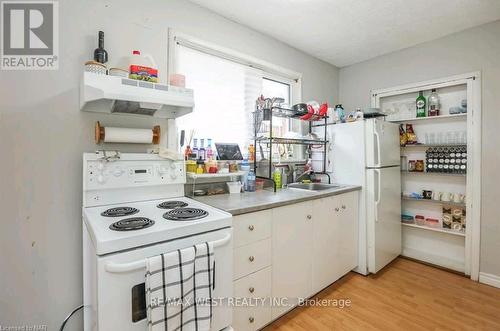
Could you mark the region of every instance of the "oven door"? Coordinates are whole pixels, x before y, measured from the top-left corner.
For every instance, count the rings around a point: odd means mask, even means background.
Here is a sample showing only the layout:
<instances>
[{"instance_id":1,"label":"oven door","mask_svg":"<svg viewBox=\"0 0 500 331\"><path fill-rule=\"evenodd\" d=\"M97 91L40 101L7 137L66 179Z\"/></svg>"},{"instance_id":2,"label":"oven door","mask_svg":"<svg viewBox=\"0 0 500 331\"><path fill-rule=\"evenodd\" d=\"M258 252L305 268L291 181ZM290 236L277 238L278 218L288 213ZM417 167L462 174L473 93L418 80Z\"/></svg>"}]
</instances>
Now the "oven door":
<instances>
[{"instance_id":1,"label":"oven door","mask_svg":"<svg viewBox=\"0 0 500 331\"><path fill-rule=\"evenodd\" d=\"M134 264L140 264L145 258L188 247L200 243L220 240L232 236L232 230L229 228L216 231L146 247L141 248L98 258L97 279L97 320L98 330L103 331L113 330L142 331L147 330L147 324L145 294L145 267L139 268L131 268ZM232 277L233 273L232 238L226 243L214 248L216 268L215 277L215 288L213 292L213 298L227 298L232 296ZM224 304L214 305L211 331L220 330L231 325L232 319L231 308Z\"/></svg>"}]
</instances>

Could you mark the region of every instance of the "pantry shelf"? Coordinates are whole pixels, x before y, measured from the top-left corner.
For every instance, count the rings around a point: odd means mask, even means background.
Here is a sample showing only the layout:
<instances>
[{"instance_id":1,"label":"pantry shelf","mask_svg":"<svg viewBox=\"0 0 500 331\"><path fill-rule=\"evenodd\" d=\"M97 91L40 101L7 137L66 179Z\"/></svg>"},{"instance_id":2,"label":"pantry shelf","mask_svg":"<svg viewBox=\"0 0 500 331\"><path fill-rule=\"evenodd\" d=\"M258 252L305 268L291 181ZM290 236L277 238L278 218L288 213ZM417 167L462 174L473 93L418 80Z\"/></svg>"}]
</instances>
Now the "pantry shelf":
<instances>
[{"instance_id":1,"label":"pantry shelf","mask_svg":"<svg viewBox=\"0 0 500 331\"><path fill-rule=\"evenodd\" d=\"M401 148L416 148L420 147L424 148L435 147L465 147L466 145L465 143L453 144L424 144L418 143L420 144L408 144L404 146L401 146Z\"/></svg>"},{"instance_id":2,"label":"pantry shelf","mask_svg":"<svg viewBox=\"0 0 500 331\"><path fill-rule=\"evenodd\" d=\"M405 201L410 201L426 203L431 203L444 205L448 205L452 206L461 207L465 208L466 207L464 203L458 203L451 201L440 201L429 199L421 199L406 197L402 197L402 200Z\"/></svg>"},{"instance_id":3,"label":"pantry shelf","mask_svg":"<svg viewBox=\"0 0 500 331\"><path fill-rule=\"evenodd\" d=\"M458 114L451 114L436 116L426 117L410 118L393 120L389 120L387 121L397 123L408 122L415 122L432 120L436 121L437 120L459 120L466 119L467 115L467 113L462 113Z\"/></svg>"},{"instance_id":4,"label":"pantry shelf","mask_svg":"<svg viewBox=\"0 0 500 331\"><path fill-rule=\"evenodd\" d=\"M455 177L466 178L466 174L454 173L449 173L429 172L425 172L409 171L403 170L400 172L404 175L419 175L436 176Z\"/></svg>"},{"instance_id":5,"label":"pantry shelf","mask_svg":"<svg viewBox=\"0 0 500 331\"><path fill-rule=\"evenodd\" d=\"M418 225L416 224L402 223L403 226L408 227L420 229L437 232L444 233L457 236L464 237L465 237L465 233L460 231L450 230L452 229L435 228L424 226Z\"/></svg>"}]
</instances>

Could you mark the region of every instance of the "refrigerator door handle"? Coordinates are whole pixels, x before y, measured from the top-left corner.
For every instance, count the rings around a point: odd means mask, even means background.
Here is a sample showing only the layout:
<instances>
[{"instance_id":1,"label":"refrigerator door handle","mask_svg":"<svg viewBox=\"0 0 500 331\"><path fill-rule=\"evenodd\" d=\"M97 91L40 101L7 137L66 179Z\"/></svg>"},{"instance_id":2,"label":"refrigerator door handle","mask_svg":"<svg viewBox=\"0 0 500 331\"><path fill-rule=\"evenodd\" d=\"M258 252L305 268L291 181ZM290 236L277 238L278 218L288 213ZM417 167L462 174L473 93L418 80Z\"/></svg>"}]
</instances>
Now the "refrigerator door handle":
<instances>
[{"instance_id":1,"label":"refrigerator door handle","mask_svg":"<svg viewBox=\"0 0 500 331\"><path fill-rule=\"evenodd\" d=\"M378 169L374 169L374 173L376 176L374 183L375 185L375 192L376 196L375 201L375 212L374 210L375 218L375 222L378 222L378 209L381 197L381 195L380 170Z\"/></svg>"},{"instance_id":2,"label":"refrigerator door handle","mask_svg":"<svg viewBox=\"0 0 500 331\"><path fill-rule=\"evenodd\" d=\"M375 128L373 133L375 138L375 142L374 149L376 149L375 153L374 153L376 157L375 167L379 167L380 165L380 157L381 159L380 150L380 138L379 134Z\"/></svg>"}]
</instances>

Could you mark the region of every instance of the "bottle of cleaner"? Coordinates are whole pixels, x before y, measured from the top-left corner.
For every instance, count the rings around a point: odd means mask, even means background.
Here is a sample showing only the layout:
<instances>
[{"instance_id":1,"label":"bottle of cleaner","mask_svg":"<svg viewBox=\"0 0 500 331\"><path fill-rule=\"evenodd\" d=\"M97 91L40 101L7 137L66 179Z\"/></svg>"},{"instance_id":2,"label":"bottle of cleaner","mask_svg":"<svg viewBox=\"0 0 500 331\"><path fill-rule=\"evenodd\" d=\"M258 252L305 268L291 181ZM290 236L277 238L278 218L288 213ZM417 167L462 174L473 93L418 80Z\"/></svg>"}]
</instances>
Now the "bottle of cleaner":
<instances>
[{"instance_id":1,"label":"bottle of cleaner","mask_svg":"<svg viewBox=\"0 0 500 331\"><path fill-rule=\"evenodd\" d=\"M204 147L204 140L203 138L201 139L200 140L199 157L197 157L203 160L206 160L206 151Z\"/></svg>"},{"instance_id":2,"label":"bottle of cleaner","mask_svg":"<svg viewBox=\"0 0 500 331\"><path fill-rule=\"evenodd\" d=\"M195 156L197 161L199 158L199 150L197 144L197 138L194 138L193 141L193 145L192 152Z\"/></svg>"},{"instance_id":3,"label":"bottle of cleaner","mask_svg":"<svg viewBox=\"0 0 500 331\"><path fill-rule=\"evenodd\" d=\"M212 159L213 157L212 143L212 139L208 138L207 141L206 155L207 159Z\"/></svg>"},{"instance_id":4,"label":"bottle of cleaner","mask_svg":"<svg viewBox=\"0 0 500 331\"><path fill-rule=\"evenodd\" d=\"M158 81L158 72L157 67L152 57L148 55L141 55L141 52L137 50L134 50L130 58L129 67L129 78L131 79L147 81L155 83L159 82Z\"/></svg>"},{"instance_id":5,"label":"bottle of cleaner","mask_svg":"<svg viewBox=\"0 0 500 331\"><path fill-rule=\"evenodd\" d=\"M276 187L276 189L281 189L282 187L282 180L280 168L276 167L273 173L273 179L275 183Z\"/></svg>"}]
</instances>

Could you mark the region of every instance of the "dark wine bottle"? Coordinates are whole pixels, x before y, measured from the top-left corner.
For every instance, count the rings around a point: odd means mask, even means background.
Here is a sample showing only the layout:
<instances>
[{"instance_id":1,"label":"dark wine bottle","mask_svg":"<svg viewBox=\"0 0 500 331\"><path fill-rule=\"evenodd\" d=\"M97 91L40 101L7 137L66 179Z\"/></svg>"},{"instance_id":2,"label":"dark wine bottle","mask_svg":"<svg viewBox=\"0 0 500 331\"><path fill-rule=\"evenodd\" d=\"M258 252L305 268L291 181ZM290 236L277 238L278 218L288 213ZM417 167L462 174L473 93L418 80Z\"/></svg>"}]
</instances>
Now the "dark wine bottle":
<instances>
[{"instance_id":1,"label":"dark wine bottle","mask_svg":"<svg viewBox=\"0 0 500 331\"><path fill-rule=\"evenodd\" d=\"M108 60L108 54L106 50L104 48L104 33L103 31L99 31L98 36L98 48L95 49L94 54L94 60L97 62L105 64Z\"/></svg>"}]
</instances>

